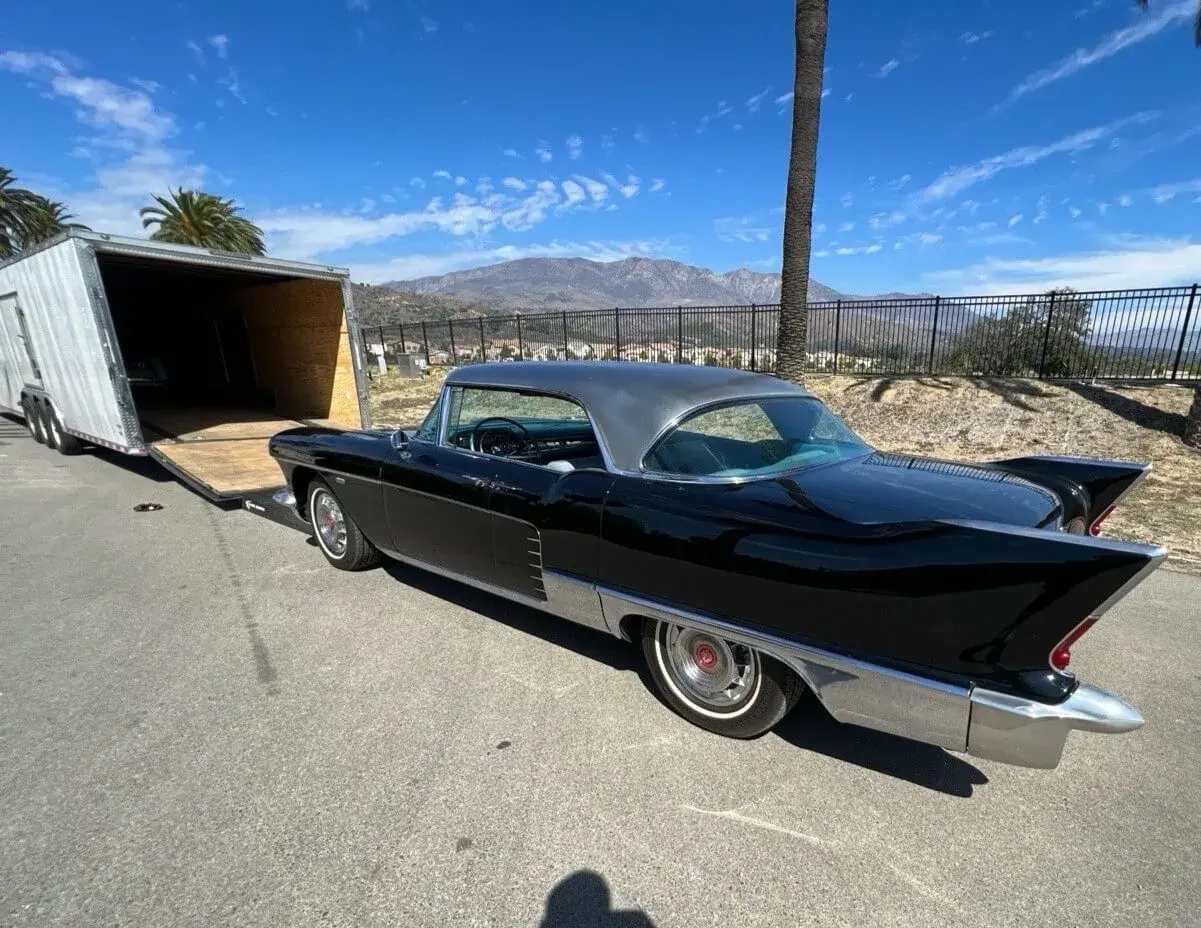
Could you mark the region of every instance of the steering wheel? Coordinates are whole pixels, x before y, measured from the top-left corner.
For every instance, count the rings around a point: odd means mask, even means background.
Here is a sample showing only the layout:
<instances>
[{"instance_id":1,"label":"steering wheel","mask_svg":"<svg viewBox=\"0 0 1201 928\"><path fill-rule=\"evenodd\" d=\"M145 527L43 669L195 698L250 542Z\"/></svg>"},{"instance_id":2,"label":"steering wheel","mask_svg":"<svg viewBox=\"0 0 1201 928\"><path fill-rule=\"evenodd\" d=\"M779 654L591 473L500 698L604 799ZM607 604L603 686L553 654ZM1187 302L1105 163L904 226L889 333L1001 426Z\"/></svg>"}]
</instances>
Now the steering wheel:
<instances>
[{"instance_id":1,"label":"steering wheel","mask_svg":"<svg viewBox=\"0 0 1201 928\"><path fill-rule=\"evenodd\" d=\"M517 455L525 450L529 436L528 429L516 420L501 416L484 417L476 423L470 435L470 447L472 451L508 457ZM510 434L508 438L502 438L485 448L485 437L491 430L501 435L515 432L520 434ZM509 427L503 428L485 428L485 423L494 423L496 422L505 423Z\"/></svg>"}]
</instances>

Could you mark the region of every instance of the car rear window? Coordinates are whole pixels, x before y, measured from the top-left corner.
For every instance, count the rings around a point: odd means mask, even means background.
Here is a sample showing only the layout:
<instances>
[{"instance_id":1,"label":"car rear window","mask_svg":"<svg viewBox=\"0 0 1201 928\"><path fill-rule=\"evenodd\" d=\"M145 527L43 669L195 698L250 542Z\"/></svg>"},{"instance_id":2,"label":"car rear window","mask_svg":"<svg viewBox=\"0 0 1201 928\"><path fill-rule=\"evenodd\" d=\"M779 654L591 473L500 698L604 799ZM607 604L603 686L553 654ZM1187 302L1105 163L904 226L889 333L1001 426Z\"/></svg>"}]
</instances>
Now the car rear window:
<instances>
[{"instance_id":1,"label":"car rear window","mask_svg":"<svg viewBox=\"0 0 1201 928\"><path fill-rule=\"evenodd\" d=\"M861 455L872 449L817 399L804 397L785 397L744 401L701 410L687 417L655 444L645 457L644 468L649 471L675 475L722 478L767 475L812 467Z\"/></svg>"}]
</instances>

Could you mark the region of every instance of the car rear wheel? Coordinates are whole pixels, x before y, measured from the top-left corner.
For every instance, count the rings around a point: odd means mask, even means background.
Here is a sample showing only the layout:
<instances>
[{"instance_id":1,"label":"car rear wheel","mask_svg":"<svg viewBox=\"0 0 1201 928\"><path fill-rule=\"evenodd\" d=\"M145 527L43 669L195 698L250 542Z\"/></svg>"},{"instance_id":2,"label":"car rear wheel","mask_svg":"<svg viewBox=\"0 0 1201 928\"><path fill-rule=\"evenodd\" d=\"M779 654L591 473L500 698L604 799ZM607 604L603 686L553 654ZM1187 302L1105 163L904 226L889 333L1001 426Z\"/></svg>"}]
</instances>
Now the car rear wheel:
<instances>
[{"instance_id":1,"label":"car rear wheel","mask_svg":"<svg viewBox=\"0 0 1201 928\"><path fill-rule=\"evenodd\" d=\"M795 706L806 688L800 677L780 662L745 645L718 637L707 631L656 620L648 620L643 624L642 643L649 670L661 697L678 714L702 728L727 737L752 738L769 731Z\"/></svg>"},{"instance_id":2,"label":"car rear wheel","mask_svg":"<svg viewBox=\"0 0 1201 928\"><path fill-rule=\"evenodd\" d=\"M363 534L343 508L341 503L324 481L317 479L310 483L307 508L309 524L319 547L329 563L339 569L349 571L360 571L376 566L380 560L380 553Z\"/></svg>"}]
</instances>

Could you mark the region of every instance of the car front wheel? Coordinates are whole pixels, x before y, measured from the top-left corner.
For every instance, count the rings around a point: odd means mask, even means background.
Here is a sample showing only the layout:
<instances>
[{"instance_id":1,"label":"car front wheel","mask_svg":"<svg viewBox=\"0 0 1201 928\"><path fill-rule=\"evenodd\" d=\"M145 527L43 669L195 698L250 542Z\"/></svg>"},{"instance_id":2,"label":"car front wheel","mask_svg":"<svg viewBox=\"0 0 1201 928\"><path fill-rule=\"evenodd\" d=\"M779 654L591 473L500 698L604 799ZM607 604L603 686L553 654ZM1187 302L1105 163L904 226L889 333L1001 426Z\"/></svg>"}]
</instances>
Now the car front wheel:
<instances>
[{"instance_id":1,"label":"car front wheel","mask_svg":"<svg viewBox=\"0 0 1201 928\"><path fill-rule=\"evenodd\" d=\"M798 675L780 662L745 645L718 637L707 631L657 620L646 620L642 630L642 643L649 670L661 697L678 714L702 728L727 737L752 738L769 731L794 707L804 693L805 685Z\"/></svg>"},{"instance_id":2,"label":"car front wheel","mask_svg":"<svg viewBox=\"0 0 1201 928\"><path fill-rule=\"evenodd\" d=\"M307 511L310 526L317 543L329 563L339 569L349 571L361 571L376 566L381 558L379 552L356 525L327 484L318 479L313 481L309 488Z\"/></svg>"}]
</instances>

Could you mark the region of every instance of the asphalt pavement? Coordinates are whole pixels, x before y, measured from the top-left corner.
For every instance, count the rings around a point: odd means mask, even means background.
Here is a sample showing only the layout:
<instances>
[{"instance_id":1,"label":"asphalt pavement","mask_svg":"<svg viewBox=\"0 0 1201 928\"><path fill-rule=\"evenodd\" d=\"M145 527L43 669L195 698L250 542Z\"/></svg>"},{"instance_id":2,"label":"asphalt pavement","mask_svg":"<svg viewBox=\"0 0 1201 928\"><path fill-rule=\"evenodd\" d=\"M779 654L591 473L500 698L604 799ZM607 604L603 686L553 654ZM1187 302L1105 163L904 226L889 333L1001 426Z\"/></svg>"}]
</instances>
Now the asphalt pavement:
<instances>
[{"instance_id":1,"label":"asphalt pavement","mask_svg":"<svg viewBox=\"0 0 1201 928\"><path fill-rule=\"evenodd\" d=\"M399 565L359 575L331 570L305 536L243 511L221 511L182 487L153 464L106 453L66 458L33 443L18 424L0 422L0 926L438 926L447 925L646 926L1179 926L1201 924L1201 633L1201 581L1161 570L1116 608L1073 651L1082 678L1116 690L1145 713L1146 728L1119 738L1075 733L1054 772L1007 767L835 723L812 705L763 738L741 743L703 733L667 711L646 687L635 647ZM161 503L160 511L136 513L140 502Z\"/></svg>"}]
</instances>

